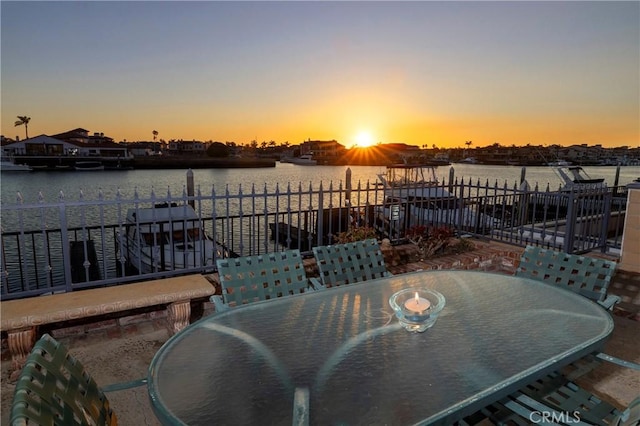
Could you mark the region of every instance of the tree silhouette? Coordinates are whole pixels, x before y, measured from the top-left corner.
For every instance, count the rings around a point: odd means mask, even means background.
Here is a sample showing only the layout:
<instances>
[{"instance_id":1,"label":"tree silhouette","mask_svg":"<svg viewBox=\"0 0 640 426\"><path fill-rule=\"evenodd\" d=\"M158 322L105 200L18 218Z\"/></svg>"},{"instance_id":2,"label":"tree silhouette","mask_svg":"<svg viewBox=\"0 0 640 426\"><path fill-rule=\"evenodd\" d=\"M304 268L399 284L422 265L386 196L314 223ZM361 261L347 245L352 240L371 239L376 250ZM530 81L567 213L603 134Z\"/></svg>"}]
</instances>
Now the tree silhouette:
<instances>
[{"instance_id":1,"label":"tree silhouette","mask_svg":"<svg viewBox=\"0 0 640 426\"><path fill-rule=\"evenodd\" d=\"M18 120L15 122L15 126L24 125L25 127L26 139L29 139L28 132L28 123L30 122L31 118L26 116L17 116Z\"/></svg>"}]
</instances>

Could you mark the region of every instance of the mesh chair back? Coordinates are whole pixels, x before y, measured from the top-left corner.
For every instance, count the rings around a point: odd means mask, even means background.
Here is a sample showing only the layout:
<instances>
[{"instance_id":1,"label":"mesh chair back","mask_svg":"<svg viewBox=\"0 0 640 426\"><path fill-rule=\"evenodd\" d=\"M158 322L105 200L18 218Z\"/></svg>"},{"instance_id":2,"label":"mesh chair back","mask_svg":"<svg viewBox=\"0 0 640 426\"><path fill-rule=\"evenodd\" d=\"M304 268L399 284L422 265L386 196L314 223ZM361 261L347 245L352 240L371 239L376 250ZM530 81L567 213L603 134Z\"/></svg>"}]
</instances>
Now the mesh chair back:
<instances>
[{"instance_id":1,"label":"mesh chair back","mask_svg":"<svg viewBox=\"0 0 640 426\"><path fill-rule=\"evenodd\" d=\"M110 406L107 398L79 361L69 354L66 348L46 333L35 345L27 359L17 382L11 412L11 425L26 425L30 424L67 426L68 425L117 425L117 419Z\"/></svg>"},{"instance_id":2,"label":"mesh chair back","mask_svg":"<svg viewBox=\"0 0 640 426\"><path fill-rule=\"evenodd\" d=\"M527 246L521 258L520 263L516 271L516 275L562 286L595 301L604 301L607 296L607 291L615 271L616 263L612 261L570 254L532 246Z\"/></svg>"},{"instance_id":3,"label":"mesh chair back","mask_svg":"<svg viewBox=\"0 0 640 426\"><path fill-rule=\"evenodd\" d=\"M222 287L222 296L225 303L230 306L235 306L304 292L308 290L309 286L301 254L298 249L259 255L234 258L217 259L218 276Z\"/></svg>"},{"instance_id":4,"label":"mesh chair back","mask_svg":"<svg viewBox=\"0 0 640 426\"><path fill-rule=\"evenodd\" d=\"M374 279L390 275L386 267L383 254L375 238L359 241L333 245L314 247L313 251L323 285L328 287Z\"/></svg>"}]
</instances>

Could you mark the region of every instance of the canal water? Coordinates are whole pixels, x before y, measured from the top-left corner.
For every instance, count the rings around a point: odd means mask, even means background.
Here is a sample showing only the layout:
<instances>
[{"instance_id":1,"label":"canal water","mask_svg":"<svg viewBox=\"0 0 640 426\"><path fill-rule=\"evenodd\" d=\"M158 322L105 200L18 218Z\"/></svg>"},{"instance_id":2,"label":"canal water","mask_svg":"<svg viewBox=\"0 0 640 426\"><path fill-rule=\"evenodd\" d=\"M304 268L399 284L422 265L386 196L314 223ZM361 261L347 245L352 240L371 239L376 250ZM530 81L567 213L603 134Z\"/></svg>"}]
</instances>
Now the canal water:
<instances>
[{"instance_id":1,"label":"canal water","mask_svg":"<svg viewBox=\"0 0 640 426\"><path fill-rule=\"evenodd\" d=\"M18 172L2 172L0 184L2 205L16 204L19 192L23 203L38 203L41 197L46 202L57 202L62 194L67 201L96 200L100 192L105 199L114 199L119 191L122 198L133 198L136 191L140 197L148 197L153 190L158 197L166 197L168 190L173 197L180 196L186 185L186 170L130 170L122 171ZM336 189L340 183L344 183L347 169L351 170L353 189L360 181L364 187L368 181L372 184L377 181L377 174L384 172L385 168L378 166L304 166L277 162L276 167L248 169L193 169L195 187L205 195L214 190L219 194L228 188L231 193L237 193L240 187L245 194L250 193L253 185L258 193L263 192L265 187L271 192L278 186L281 192L290 184L293 191L301 185L303 189L308 189L311 183L316 190L322 182L324 190L332 183ZM514 186L519 183L522 167L463 164L437 167L436 173L441 181L448 181L452 168L456 179L479 181L483 183ZM526 167L526 178L531 186L538 184L542 190L549 184L552 191L562 183L552 167ZM604 178L610 187L615 184L616 166L608 167L584 167L585 171L593 178ZM640 177L640 167L634 166L620 167L619 185L625 185Z\"/></svg>"}]
</instances>

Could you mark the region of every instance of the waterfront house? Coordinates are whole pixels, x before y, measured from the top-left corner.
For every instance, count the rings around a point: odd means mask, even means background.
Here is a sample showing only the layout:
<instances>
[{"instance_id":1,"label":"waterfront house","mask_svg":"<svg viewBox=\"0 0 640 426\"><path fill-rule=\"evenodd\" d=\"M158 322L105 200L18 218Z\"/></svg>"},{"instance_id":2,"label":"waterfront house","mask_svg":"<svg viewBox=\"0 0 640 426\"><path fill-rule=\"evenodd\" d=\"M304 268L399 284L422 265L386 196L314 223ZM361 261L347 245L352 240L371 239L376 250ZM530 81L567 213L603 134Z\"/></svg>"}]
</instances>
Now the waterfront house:
<instances>
[{"instance_id":1,"label":"waterfront house","mask_svg":"<svg viewBox=\"0 0 640 426\"><path fill-rule=\"evenodd\" d=\"M207 148L207 144L203 142L194 140L190 141L176 140L169 141L167 150L170 154L181 155L187 154L204 155Z\"/></svg>"},{"instance_id":2,"label":"waterfront house","mask_svg":"<svg viewBox=\"0 0 640 426\"><path fill-rule=\"evenodd\" d=\"M81 128L77 128L72 130L58 134L52 135L53 138L73 143L92 144L97 144L102 145L114 142L112 138L107 136L102 133L94 132L94 134L90 135L88 130Z\"/></svg>"},{"instance_id":3,"label":"waterfront house","mask_svg":"<svg viewBox=\"0 0 640 426\"><path fill-rule=\"evenodd\" d=\"M14 156L43 156L47 157L54 156L70 156L83 157L92 156L129 158L129 156L127 148L116 143L103 141L99 143L72 142L63 140L48 136L43 134L29 139L7 143L2 145L3 154L10 154Z\"/></svg>"},{"instance_id":4,"label":"waterfront house","mask_svg":"<svg viewBox=\"0 0 640 426\"><path fill-rule=\"evenodd\" d=\"M314 158L318 160L318 164L332 164L346 152L346 148L335 140L326 141L316 140L306 140L300 146L300 156L304 155L313 154Z\"/></svg>"}]
</instances>

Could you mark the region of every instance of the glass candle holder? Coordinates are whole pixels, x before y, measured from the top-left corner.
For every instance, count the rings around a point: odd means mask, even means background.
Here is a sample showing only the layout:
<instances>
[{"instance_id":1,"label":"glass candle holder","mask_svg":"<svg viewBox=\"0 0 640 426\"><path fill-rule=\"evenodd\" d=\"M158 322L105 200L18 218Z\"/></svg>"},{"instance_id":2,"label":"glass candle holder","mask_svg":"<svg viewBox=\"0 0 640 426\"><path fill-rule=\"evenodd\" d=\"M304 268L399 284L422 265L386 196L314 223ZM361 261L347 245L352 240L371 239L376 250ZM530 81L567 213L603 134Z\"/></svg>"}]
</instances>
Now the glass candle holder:
<instances>
[{"instance_id":1,"label":"glass candle holder","mask_svg":"<svg viewBox=\"0 0 640 426\"><path fill-rule=\"evenodd\" d=\"M393 294L389 299L389 303L395 314L404 328L409 331L416 332L423 332L434 325L440 313L445 305L445 299L443 295L437 291L425 288L407 288Z\"/></svg>"}]
</instances>

